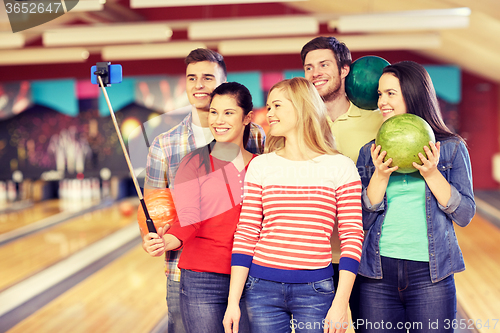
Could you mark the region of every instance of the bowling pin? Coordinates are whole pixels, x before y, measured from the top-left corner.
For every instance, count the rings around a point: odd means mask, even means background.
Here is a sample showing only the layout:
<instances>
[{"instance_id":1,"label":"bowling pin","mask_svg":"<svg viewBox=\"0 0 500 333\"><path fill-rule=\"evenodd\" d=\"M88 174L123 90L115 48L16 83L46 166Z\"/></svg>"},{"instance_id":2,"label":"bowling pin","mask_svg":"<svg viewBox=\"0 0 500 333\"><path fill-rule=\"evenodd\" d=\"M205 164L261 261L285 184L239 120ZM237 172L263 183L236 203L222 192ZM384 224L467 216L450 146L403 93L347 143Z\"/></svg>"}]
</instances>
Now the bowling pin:
<instances>
[{"instance_id":1,"label":"bowling pin","mask_svg":"<svg viewBox=\"0 0 500 333\"><path fill-rule=\"evenodd\" d=\"M16 184L12 181L8 181L7 184L7 198L9 202L13 202L16 200L17 196Z\"/></svg>"},{"instance_id":2,"label":"bowling pin","mask_svg":"<svg viewBox=\"0 0 500 333\"><path fill-rule=\"evenodd\" d=\"M102 185L102 198L104 199L108 199L110 196L110 181L108 180L103 180Z\"/></svg>"},{"instance_id":3,"label":"bowling pin","mask_svg":"<svg viewBox=\"0 0 500 333\"><path fill-rule=\"evenodd\" d=\"M101 194L100 191L100 186L99 179L95 178L92 178L91 182L92 200L99 203Z\"/></svg>"},{"instance_id":4,"label":"bowling pin","mask_svg":"<svg viewBox=\"0 0 500 333\"><path fill-rule=\"evenodd\" d=\"M7 202L7 189L6 184L4 181L0 181L0 206L4 206Z\"/></svg>"},{"instance_id":5,"label":"bowling pin","mask_svg":"<svg viewBox=\"0 0 500 333\"><path fill-rule=\"evenodd\" d=\"M92 200L92 195L91 184L90 179L83 179L82 182L82 199L84 203L85 201L85 205L90 205Z\"/></svg>"},{"instance_id":6,"label":"bowling pin","mask_svg":"<svg viewBox=\"0 0 500 333\"><path fill-rule=\"evenodd\" d=\"M63 201L64 200L65 200L66 193L65 192L65 181L64 179L59 181L59 185L58 192L59 200Z\"/></svg>"}]
</instances>

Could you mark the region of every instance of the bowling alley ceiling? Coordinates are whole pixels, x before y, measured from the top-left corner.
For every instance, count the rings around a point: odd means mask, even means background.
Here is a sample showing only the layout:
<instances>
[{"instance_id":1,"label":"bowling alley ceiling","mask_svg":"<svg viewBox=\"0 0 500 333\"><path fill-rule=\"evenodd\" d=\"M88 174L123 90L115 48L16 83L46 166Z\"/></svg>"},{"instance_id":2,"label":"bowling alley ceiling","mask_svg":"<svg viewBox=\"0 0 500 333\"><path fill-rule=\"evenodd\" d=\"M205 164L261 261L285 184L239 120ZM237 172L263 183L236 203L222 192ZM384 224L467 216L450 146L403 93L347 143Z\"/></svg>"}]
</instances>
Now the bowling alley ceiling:
<instances>
[{"instance_id":1,"label":"bowling alley ceiling","mask_svg":"<svg viewBox=\"0 0 500 333\"><path fill-rule=\"evenodd\" d=\"M302 45L316 35L333 35L346 42L352 51L372 52L381 51L411 51L439 62L457 65L466 70L500 83L500 0L309 0L303 1L225 0L81 0L81 11L72 11L50 22L13 34L4 8L0 8L0 66L49 63L59 57L66 62L86 60L82 59L71 60L73 51L92 55L101 54L102 60L135 60L161 58L181 58L193 47L204 46L217 50L224 55L257 55L298 54ZM108 33L112 36L111 41L105 38ZM96 38L89 37L97 31Z\"/></svg>"}]
</instances>

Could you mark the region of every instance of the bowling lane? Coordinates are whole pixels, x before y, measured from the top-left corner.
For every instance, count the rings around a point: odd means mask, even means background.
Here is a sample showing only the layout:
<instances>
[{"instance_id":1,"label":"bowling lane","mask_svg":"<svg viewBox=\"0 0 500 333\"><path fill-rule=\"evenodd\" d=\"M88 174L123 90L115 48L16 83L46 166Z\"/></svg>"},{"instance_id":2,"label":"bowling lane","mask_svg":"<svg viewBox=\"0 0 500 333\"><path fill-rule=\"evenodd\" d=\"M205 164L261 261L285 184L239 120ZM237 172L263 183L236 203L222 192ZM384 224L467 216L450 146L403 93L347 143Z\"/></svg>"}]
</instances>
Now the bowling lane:
<instances>
[{"instance_id":1,"label":"bowling lane","mask_svg":"<svg viewBox=\"0 0 500 333\"><path fill-rule=\"evenodd\" d=\"M165 278L163 270L163 259L151 257L144 252L140 244L121 257L56 298L8 331L9 333L26 332L50 333L54 332L89 333L112 333L117 332L139 333L150 332L157 323L166 315L165 290Z\"/></svg>"},{"instance_id":2,"label":"bowling lane","mask_svg":"<svg viewBox=\"0 0 500 333\"><path fill-rule=\"evenodd\" d=\"M500 326L500 274L500 229L485 219L477 213L470 225L465 228L455 228L459 243L462 250L466 266L466 270L455 275L458 302L460 303L467 315L468 319L467 324L475 324L478 332L500 332Z\"/></svg>"},{"instance_id":3,"label":"bowling lane","mask_svg":"<svg viewBox=\"0 0 500 333\"><path fill-rule=\"evenodd\" d=\"M128 216L123 216L120 211L118 203L107 208L84 214L52 227L5 244L0 247L0 290L26 278L63 259L125 226L136 222L135 213L138 203L138 199L130 199L134 204L134 209L132 214Z\"/></svg>"},{"instance_id":4,"label":"bowling lane","mask_svg":"<svg viewBox=\"0 0 500 333\"><path fill-rule=\"evenodd\" d=\"M57 198L52 200L48 200L36 203L32 206L18 211L14 211L6 213L0 213L0 235L8 232L31 224L59 213L62 211L59 200Z\"/></svg>"}]
</instances>

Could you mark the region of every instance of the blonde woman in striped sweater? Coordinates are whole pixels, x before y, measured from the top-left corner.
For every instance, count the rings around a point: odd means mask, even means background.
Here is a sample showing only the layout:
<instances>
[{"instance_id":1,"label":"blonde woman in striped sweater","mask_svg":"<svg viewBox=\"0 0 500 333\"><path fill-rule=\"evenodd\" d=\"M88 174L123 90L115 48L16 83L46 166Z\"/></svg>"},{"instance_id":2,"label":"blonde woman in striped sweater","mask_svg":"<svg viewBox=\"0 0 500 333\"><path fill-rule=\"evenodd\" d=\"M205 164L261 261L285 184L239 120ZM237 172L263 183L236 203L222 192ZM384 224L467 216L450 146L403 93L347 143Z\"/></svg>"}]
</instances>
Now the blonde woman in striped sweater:
<instances>
[{"instance_id":1,"label":"blonde woman in striped sweater","mask_svg":"<svg viewBox=\"0 0 500 333\"><path fill-rule=\"evenodd\" d=\"M252 333L285 333L295 329L295 333L310 332L345 332L348 325L348 301L359 264L363 239L361 213L361 185L357 169L352 161L335 150L333 137L327 123L325 106L314 86L302 77L276 83L269 92L267 105L270 128L265 154L257 157L250 163L245 179L245 196L233 246L231 277L228 307L223 321L226 333L238 332L240 313L239 302L244 292ZM340 277L338 290L334 290L330 239L335 222L339 223L339 238L341 242Z\"/></svg>"}]
</instances>

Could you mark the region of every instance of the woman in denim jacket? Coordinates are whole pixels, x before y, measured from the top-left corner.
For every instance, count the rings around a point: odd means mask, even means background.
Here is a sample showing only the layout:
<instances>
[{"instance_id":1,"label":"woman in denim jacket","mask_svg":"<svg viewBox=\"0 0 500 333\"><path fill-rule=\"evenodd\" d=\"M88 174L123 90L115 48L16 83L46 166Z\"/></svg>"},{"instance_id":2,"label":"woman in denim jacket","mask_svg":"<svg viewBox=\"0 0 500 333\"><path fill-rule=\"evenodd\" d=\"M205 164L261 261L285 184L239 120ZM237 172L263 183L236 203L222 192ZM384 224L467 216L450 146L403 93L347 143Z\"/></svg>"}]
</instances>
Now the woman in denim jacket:
<instances>
[{"instance_id":1,"label":"woman in denim jacket","mask_svg":"<svg viewBox=\"0 0 500 333\"><path fill-rule=\"evenodd\" d=\"M419 154L423 165L413 164L419 172L407 174L397 173L397 166L391 167L391 158L384 162L385 152L372 141L361 148L357 164L363 187L363 228L367 230L356 284L359 291L359 310L352 313L357 332L421 332L453 332L452 326L456 313L456 292L453 274L464 270L465 266L454 230L453 222L462 227L469 224L475 213L470 160L467 149L462 138L449 130L442 119L432 81L423 66L413 62L405 61L385 67L379 82L379 106L385 120L395 115L406 113L415 114L426 120L432 128L438 142L423 148L427 156Z\"/></svg>"}]
</instances>

